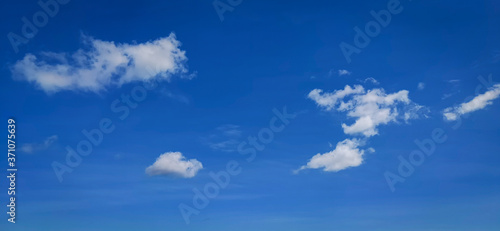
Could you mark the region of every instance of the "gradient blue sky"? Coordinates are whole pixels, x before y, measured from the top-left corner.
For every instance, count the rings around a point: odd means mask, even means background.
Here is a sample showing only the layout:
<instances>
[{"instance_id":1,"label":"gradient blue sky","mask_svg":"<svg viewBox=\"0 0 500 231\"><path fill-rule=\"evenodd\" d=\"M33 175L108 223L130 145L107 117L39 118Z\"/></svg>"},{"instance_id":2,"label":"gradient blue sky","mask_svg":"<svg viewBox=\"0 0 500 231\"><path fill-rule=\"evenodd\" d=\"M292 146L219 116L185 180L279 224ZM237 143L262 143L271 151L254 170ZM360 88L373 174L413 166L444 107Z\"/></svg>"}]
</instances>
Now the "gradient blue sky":
<instances>
[{"instance_id":1,"label":"gradient blue sky","mask_svg":"<svg viewBox=\"0 0 500 231\"><path fill-rule=\"evenodd\" d=\"M28 144L35 149L30 153L18 149L17 224L7 223L6 209L2 210L1 230L96 230L273 230L278 231L327 230L500 230L500 119L500 99L492 100L490 105L469 114L459 129L453 129L454 122L444 121L443 110L460 104L477 95L478 76L500 83L500 3L496 1L400 1L404 11L392 17L392 22L348 63L339 48L341 42L353 43L355 26L362 27L373 19L369 11L385 9L388 1L244 1L220 21L211 1L70 1L16 54L6 37L9 32L19 33L23 16L29 17L41 9L35 0L3 1L1 9L0 78L2 118L16 117L18 147ZM82 34L117 43L140 43L168 36L172 31L186 53L188 70L196 76L191 79L174 76L170 82L163 81L123 122L109 109L112 102L139 84L135 82L111 87L99 93L84 91L64 91L48 94L35 84L13 79L12 66L29 53L37 55L46 51L72 53L83 47ZM362 165L335 172L311 169L293 173L315 155L333 150L338 142L355 136L344 134L341 124L355 122L340 111L325 111L307 96L314 88L330 92L356 84L363 85L364 89L383 88L388 93L407 90L412 101L429 109L427 117L378 126L378 135L367 138L364 148L374 148L375 153L365 153ZM104 136L104 141L70 174L60 184L51 166L54 161L64 162L66 146L74 146L84 138L80 130L96 128L103 117L112 119L117 130ZM230 159L241 163L242 173L231 179L231 183L186 225L178 209L180 203L191 203L194 188L203 188L211 179L208 172L223 170ZM421 166L392 192L383 175L388 171L397 172L400 155L406 158L417 147L413 140L430 138L435 128L443 128L448 138ZM234 144L256 135L274 117L273 108L284 108L298 114L250 164L234 148ZM203 168L192 178L147 175L145 171L162 153L179 151L188 159L195 159L203 163ZM0 200L2 205L7 203L7 180L2 178ZM238 131L229 135L223 133L228 126ZM46 146L43 141L55 135L57 139ZM379 85L363 81L369 77L376 79ZM352 74L339 76L338 70L347 70ZM6 157L0 159L1 166L6 166Z\"/></svg>"}]
</instances>

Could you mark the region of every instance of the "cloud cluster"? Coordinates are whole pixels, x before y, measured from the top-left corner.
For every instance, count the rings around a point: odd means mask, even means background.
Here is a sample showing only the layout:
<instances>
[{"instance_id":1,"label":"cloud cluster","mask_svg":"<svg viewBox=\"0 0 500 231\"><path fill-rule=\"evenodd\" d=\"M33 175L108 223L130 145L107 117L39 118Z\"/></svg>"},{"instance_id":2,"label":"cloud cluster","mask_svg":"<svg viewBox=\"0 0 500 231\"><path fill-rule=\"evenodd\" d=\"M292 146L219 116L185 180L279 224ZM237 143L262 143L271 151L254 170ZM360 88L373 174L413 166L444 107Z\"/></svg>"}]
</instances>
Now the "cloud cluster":
<instances>
[{"instance_id":1,"label":"cloud cluster","mask_svg":"<svg viewBox=\"0 0 500 231\"><path fill-rule=\"evenodd\" d=\"M23 59L16 62L11 69L14 79L27 81L33 83L47 93L53 93L66 90L77 91L101 92L111 86L117 86L136 81L147 81L155 78L169 80L172 75L187 72L185 65L187 58L184 51L179 48L181 44L173 33L166 37L143 43L133 44L116 44L111 41L104 41L85 36L83 37L86 47L72 54L64 53L43 52L38 57L32 54L27 54Z\"/></svg>"},{"instance_id":2,"label":"cloud cluster","mask_svg":"<svg viewBox=\"0 0 500 231\"><path fill-rule=\"evenodd\" d=\"M337 143L335 149L329 152L321 154L317 154L310 159L308 163L297 170L296 172L306 169L322 169L325 171L339 171L351 167L355 167L361 165L363 161L363 155L367 152L374 152L374 148L369 148L365 150L359 148L364 145L364 143L367 138L378 134L378 126L418 118L427 112L425 108L411 101L408 96L409 92L405 89L388 95L383 88L378 88L370 90L365 90L360 84L353 87L347 85L342 89L331 92L324 92L320 89L314 89L308 94L308 98L316 102L318 106L328 111L334 111L345 112L349 118L353 118L356 121L350 125L343 123L341 125L345 134L352 135L360 135L365 137L365 140L355 139L346 139Z\"/></svg>"},{"instance_id":3,"label":"cloud cluster","mask_svg":"<svg viewBox=\"0 0 500 231\"><path fill-rule=\"evenodd\" d=\"M323 93L321 89L316 89L310 92L308 97L317 103L317 105L327 110L335 110L347 113L347 116L355 119L354 123L350 125L343 123L342 126L344 133L351 135L361 134L367 137L373 136L378 134L377 126L393 122L397 122L399 118L406 120L417 118L423 111L423 107L412 102L408 96L409 92L405 90L390 94L386 94L384 89L378 88L366 91L362 86L356 84L353 88L348 85L343 89L329 93Z\"/></svg>"},{"instance_id":4,"label":"cloud cluster","mask_svg":"<svg viewBox=\"0 0 500 231\"><path fill-rule=\"evenodd\" d=\"M443 115L445 120L452 121L457 120L461 116L468 113L483 109L487 106L492 104L492 101L496 99L500 96L500 84L496 84L489 88L485 93L478 95L471 100L463 103L458 106L454 107L449 107L445 109Z\"/></svg>"},{"instance_id":5,"label":"cloud cluster","mask_svg":"<svg viewBox=\"0 0 500 231\"><path fill-rule=\"evenodd\" d=\"M202 163L195 159L186 160L186 158L179 152L168 152L159 156L155 162L150 166L146 168L145 172L151 176L158 175L177 176L185 178L191 178L195 176L199 170L203 169Z\"/></svg>"},{"instance_id":6,"label":"cloud cluster","mask_svg":"<svg viewBox=\"0 0 500 231\"><path fill-rule=\"evenodd\" d=\"M58 140L58 136L57 135L53 135L53 136L48 137L42 142L44 143L27 143L22 145L21 147L21 151L31 154L35 152L45 150L49 148L52 144Z\"/></svg>"}]
</instances>

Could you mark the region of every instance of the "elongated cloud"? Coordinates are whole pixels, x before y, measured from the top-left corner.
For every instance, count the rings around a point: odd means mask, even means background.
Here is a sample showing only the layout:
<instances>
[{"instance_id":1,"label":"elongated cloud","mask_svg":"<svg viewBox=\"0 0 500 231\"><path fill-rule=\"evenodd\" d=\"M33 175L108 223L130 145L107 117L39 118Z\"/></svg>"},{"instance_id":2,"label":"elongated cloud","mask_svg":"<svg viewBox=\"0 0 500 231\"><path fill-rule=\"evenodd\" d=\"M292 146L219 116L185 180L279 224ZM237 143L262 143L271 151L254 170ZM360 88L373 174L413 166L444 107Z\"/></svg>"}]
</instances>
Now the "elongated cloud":
<instances>
[{"instance_id":1,"label":"elongated cloud","mask_svg":"<svg viewBox=\"0 0 500 231\"><path fill-rule=\"evenodd\" d=\"M478 95L471 100L463 103L458 106L454 107L449 107L445 109L443 114L445 120L452 121L457 120L461 116L468 113L483 109L487 106L493 104L493 100L497 99L500 95L500 84L495 84L494 86L488 89L485 93Z\"/></svg>"},{"instance_id":2,"label":"elongated cloud","mask_svg":"<svg viewBox=\"0 0 500 231\"><path fill-rule=\"evenodd\" d=\"M306 169L322 169L325 171L331 171L336 172L351 167L355 167L361 165L363 161L363 156L366 151L358 148L361 144L359 140L355 139L347 139L336 144L335 149L329 152L322 154L319 153L313 156L306 165L303 166L295 172ZM370 148L370 152L374 151Z\"/></svg>"},{"instance_id":3,"label":"elongated cloud","mask_svg":"<svg viewBox=\"0 0 500 231\"><path fill-rule=\"evenodd\" d=\"M44 143L26 143L21 146L21 151L31 154L36 152L38 151L42 151L48 149L52 144L58 140L58 136L57 135L53 135L53 136L48 137L42 142Z\"/></svg>"},{"instance_id":4,"label":"elongated cloud","mask_svg":"<svg viewBox=\"0 0 500 231\"><path fill-rule=\"evenodd\" d=\"M15 63L11 69L14 79L26 81L34 84L47 93L53 93L66 90L78 91L100 92L112 86L117 86L136 81L145 81L155 79L169 80L173 74L187 73L185 65L187 58L184 51L180 49L180 43L173 33L166 37L143 43L133 44L117 44L112 41L104 41L84 36L85 48L80 49L73 54L63 53L44 52L37 56L29 53L21 60Z\"/></svg>"},{"instance_id":5,"label":"elongated cloud","mask_svg":"<svg viewBox=\"0 0 500 231\"><path fill-rule=\"evenodd\" d=\"M407 90L402 90L398 92L390 94L386 94L383 88L378 88L366 91L362 86L356 84L353 88L347 85L344 89L334 91L333 93L323 93L321 89L316 89L310 92L308 97L316 102L317 105L329 111L334 110L342 112L346 112L348 117L356 119L354 123L350 125L343 123L342 126L344 133L352 135L359 134L363 135L367 137L373 136L378 134L378 126L392 122L396 122L402 120L406 121L417 118L421 115L425 114L425 108L412 102L409 98Z\"/></svg>"},{"instance_id":6,"label":"elongated cloud","mask_svg":"<svg viewBox=\"0 0 500 231\"><path fill-rule=\"evenodd\" d=\"M199 170L203 169L202 163L195 159L186 160L186 158L179 152L168 152L159 156L155 162L150 166L145 169L146 173L151 176L155 175L159 175L178 176L185 178L191 178L195 176Z\"/></svg>"},{"instance_id":7,"label":"elongated cloud","mask_svg":"<svg viewBox=\"0 0 500 231\"><path fill-rule=\"evenodd\" d=\"M349 75L352 73L350 71L343 69L339 70L338 71L338 75L341 76L345 75Z\"/></svg>"},{"instance_id":8,"label":"elongated cloud","mask_svg":"<svg viewBox=\"0 0 500 231\"><path fill-rule=\"evenodd\" d=\"M349 95L356 94L364 93L364 88L359 85L355 85L353 89L348 85L346 85L344 89L340 90L337 90L332 93L323 93L323 90L319 89L315 89L310 92L308 96L308 97L316 102L319 106L323 107L328 110L332 110L337 105L338 101Z\"/></svg>"}]
</instances>

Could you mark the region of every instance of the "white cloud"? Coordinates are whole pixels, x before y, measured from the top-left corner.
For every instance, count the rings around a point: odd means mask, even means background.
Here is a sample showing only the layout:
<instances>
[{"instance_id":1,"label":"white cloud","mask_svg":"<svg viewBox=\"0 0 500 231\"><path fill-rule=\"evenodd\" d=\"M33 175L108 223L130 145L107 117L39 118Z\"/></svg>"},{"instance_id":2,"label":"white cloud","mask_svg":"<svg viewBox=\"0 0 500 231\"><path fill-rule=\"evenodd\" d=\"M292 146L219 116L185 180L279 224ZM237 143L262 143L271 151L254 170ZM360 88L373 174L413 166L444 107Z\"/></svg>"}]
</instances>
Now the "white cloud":
<instances>
[{"instance_id":1,"label":"white cloud","mask_svg":"<svg viewBox=\"0 0 500 231\"><path fill-rule=\"evenodd\" d=\"M166 175L179 176L185 178L191 178L195 176L199 170L203 168L202 163L195 159L186 160L186 158L179 152L168 152L159 156L153 165L146 168L146 173L151 176L156 175Z\"/></svg>"},{"instance_id":2,"label":"white cloud","mask_svg":"<svg viewBox=\"0 0 500 231\"><path fill-rule=\"evenodd\" d=\"M341 76L345 75L349 75L352 73L350 71L343 69L339 70L338 71L338 75Z\"/></svg>"},{"instance_id":3,"label":"white cloud","mask_svg":"<svg viewBox=\"0 0 500 231\"><path fill-rule=\"evenodd\" d=\"M331 110L336 105L338 100L340 100L349 95L362 93L364 92L364 88L359 85L355 85L353 89L348 85L346 85L344 89L340 90L337 90L332 93L323 93L323 90L319 89L315 89L311 91L308 95L309 98L313 100L320 106L324 107L328 110Z\"/></svg>"},{"instance_id":4,"label":"white cloud","mask_svg":"<svg viewBox=\"0 0 500 231\"><path fill-rule=\"evenodd\" d=\"M443 100L448 98L454 95L454 93L447 93L443 94L444 95L440 98Z\"/></svg>"},{"instance_id":5,"label":"white cloud","mask_svg":"<svg viewBox=\"0 0 500 231\"><path fill-rule=\"evenodd\" d=\"M342 126L344 133L352 135L357 134L361 134L367 137L373 136L378 134L377 126L392 122L396 122L400 119L406 120L417 118L424 113L425 108L412 102L408 96L409 92L405 90L390 94L386 94L383 88L378 88L366 91L359 85L355 85L353 89L348 85L342 90L338 90L331 93L323 93L321 89L316 89L310 92L308 97L316 102L319 106L329 110L334 110L346 112L348 117L356 119L354 123L350 125L343 123ZM344 101L348 96L350 99Z\"/></svg>"},{"instance_id":6,"label":"white cloud","mask_svg":"<svg viewBox=\"0 0 500 231\"><path fill-rule=\"evenodd\" d=\"M84 36L84 43L87 47L77 50L74 54L45 52L38 57L32 54L28 54L21 60L15 63L11 69L14 79L27 81L33 83L47 93L53 93L66 90L98 92L103 91L112 86L117 86L136 81L146 81L156 79L169 80L173 74L179 74L188 73L185 65L187 58L184 51L179 48L181 44L173 33L166 37L144 43L130 44L116 44L112 41L104 41Z\"/></svg>"},{"instance_id":7,"label":"white cloud","mask_svg":"<svg viewBox=\"0 0 500 231\"><path fill-rule=\"evenodd\" d=\"M32 154L33 153L39 151L45 150L49 148L56 140L57 142L58 136L56 135L52 135L54 136L47 137L44 141L43 143L27 143L22 145L21 147L21 151Z\"/></svg>"},{"instance_id":8,"label":"white cloud","mask_svg":"<svg viewBox=\"0 0 500 231\"><path fill-rule=\"evenodd\" d=\"M318 153L311 158L307 164L298 169L295 173L301 170L308 169L318 169L323 168L324 171L329 171L336 172L351 167L355 167L361 165L363 161L363 156L365 151L358 148L360 145L360 141L356 139L347 139L336 144L335 149L329 152L322 154ZM373 148L370 148L366 151L370 152L374 152Z\"/></svg>"},{"instance_id":9,"label":"white cloud","mask_svg":"<svg viewBox=\"0 0 500 231\"><path fill-rule=\"evenodd\" d=\"M356 85L353 87L346 85L343 89L337 90L331 93L325 93L319 89L315 89L310 92L308 97L316 102L317 105L328 111L337 111L346 112L348 117L356 119L354 123L350 125L342 123L342 127L345 133L351 135L362 135L366 137L370 137L378 134L377 126L393 122L397 123L401 120L407 121L411 119L415 119L421 116L427 117L428 109L413 102L408 97L409 93L406 89L390 94L386 94L384 89L378 88L366 91L362 86ZM321 154L319 153L312 157L307 164L299 168L295 173L305 169L321 169L336 172L351 167L355 167L363 164L363 154L376 152L373 148L359 149L365 142L358 139L345 139L337 144L334 150Z\"/></svg>"},{"instance_id":10,"label":"white cloud","mask_svg":"<svg viewBox=\"0 0 500 231\"><path fill-rule=\"evenodd\" d=\"M380 84L375 78L371 77L369 77L362 81L363 82L365 83L370 82L375 85L379 85Z\"/></svg>"},{"instance_id":11,"label":"white cloud","mask_svg":"<svg viewBox=\"0 0 500 231\"><path fill-rule=\"evenodd\" d=\"M449 107L445 109L443 114L445 119L451 121L456 120L462 115L479 110L484 109L486 106L491 105L493 100L497 99L500 95L500 84L495 84L494 86L488 89L485 93L478 95L474 98L468 102L463 103L458 106L454 107Z\"/></svg>"},{"instance_id":12,"label":"white cloud","mask_svg":"<svg viewBox=\"0 0 500 231\"><path fill-rule=\"evenodd\" d=\"M418 90L423 90L425 87L425 83L421 82L417 84L419 85L417 86Z\"/></svg>"}]
</instances>

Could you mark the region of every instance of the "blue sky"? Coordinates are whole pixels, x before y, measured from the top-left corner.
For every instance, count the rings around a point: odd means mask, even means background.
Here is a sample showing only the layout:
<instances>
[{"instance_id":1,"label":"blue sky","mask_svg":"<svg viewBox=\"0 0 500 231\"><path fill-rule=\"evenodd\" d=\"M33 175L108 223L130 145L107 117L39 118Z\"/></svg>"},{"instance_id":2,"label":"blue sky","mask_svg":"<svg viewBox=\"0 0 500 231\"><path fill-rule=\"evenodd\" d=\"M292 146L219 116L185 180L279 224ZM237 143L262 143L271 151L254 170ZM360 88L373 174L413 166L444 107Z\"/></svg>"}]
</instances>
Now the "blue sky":
<instances>
[{"instance_id":1,"label":"blue sky","mask_svg":"<svg viewBox=\"0 0 500 231\"><path fill-rule=\"evenodd\" d=\"M23 16L30 20L42 9L35 1L4 2L1 8L2 53L0 75L2 119L17 118L17 224L8 223L5 209L0 230L261 230L498 230L500 226L500 168L499 143L500 83L500 5L498 1L400 1L388 24L370 38L370 42L346 59L340 46L343 42L355 46L356 30L375 20L370 11L388 10L389 1L244 1L231 7L229 0L217 2L233 10L224 12L222 21L211 1L72 1L59 6L58 12L31 38L14 49L8 38L10 32L22 36ZM59 179L53 167L55 162L67 166L68 146L76 150L79 143L88 139L81 131L99 128L104 121L110 130L82 161ZM230 182L201 209L193 204L194 192L214 183L211 172L226 171L228 163L238 163L239 174L230 175ZM401 167L401 158L407 160L424 151L416 143L432 141L432 151L409 164L414 171ZM249 140L260 136L273 135L261 148L250 147ZM122 95L146 93L136 105L122 102ZM178 208L182 203L198 211L186 218ZM279 115L285 110L293 115L286 124ZM248 161L247 149L255 150L256 158ZM0 200L5 205L9 199L3 188ZM389 173L405 181L386 180ZM9 183L3 178L1 185L7 189ZM1 158L2 166L7 166L7 158Z\"/></svg>"}]
</instances>

